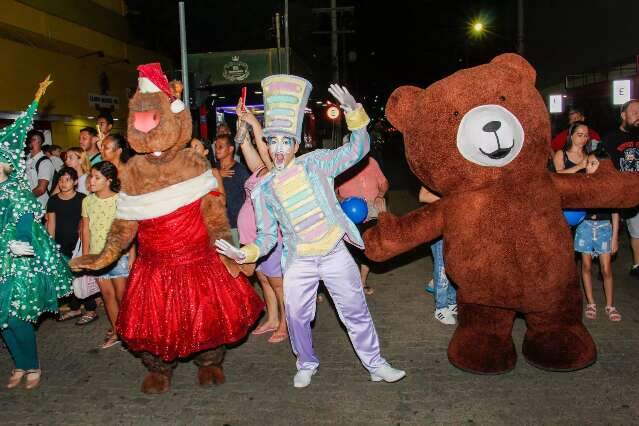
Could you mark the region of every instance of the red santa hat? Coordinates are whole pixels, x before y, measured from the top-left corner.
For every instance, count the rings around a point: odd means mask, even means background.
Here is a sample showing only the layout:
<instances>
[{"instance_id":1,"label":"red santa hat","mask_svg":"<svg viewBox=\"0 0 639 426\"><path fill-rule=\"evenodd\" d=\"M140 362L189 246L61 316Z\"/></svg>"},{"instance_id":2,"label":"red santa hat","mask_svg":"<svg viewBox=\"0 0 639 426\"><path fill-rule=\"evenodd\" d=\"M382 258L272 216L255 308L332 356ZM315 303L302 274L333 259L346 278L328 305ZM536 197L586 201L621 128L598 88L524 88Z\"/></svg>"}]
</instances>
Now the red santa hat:
<instances>
[{"instance_id":1,"label":"red santa hat","mask_svg":"<svg viewBox=\"0 0 639 426\"><path fill-rule=\"evenodd\" d=\"M141 93L152 93L163 92L168 96L171 102L170 108L173 113L179 113L185 109L185 105L180 99L176 98L171 90L167 77L163 72L160 63L151 63L138 66L137 69L139 71L138 88Z\"/></svg>"}]
</instances>

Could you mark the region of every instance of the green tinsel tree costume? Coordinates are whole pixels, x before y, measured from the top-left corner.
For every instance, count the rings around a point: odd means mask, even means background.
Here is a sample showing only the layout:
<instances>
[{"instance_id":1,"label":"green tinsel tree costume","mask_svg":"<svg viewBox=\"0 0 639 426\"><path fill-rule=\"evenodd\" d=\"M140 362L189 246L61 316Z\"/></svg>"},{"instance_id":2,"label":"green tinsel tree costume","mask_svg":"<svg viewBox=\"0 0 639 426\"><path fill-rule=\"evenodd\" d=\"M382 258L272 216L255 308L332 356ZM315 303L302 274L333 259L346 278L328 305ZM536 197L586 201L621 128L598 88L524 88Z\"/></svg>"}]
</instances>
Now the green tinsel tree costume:
<instances>
[{"instance_id":1,"label":"green tinsel tree costume","mask_svg":"<svg viewBox=\"0 0 639 426\"><path fill-rule=\"evenodd\" d=\"M0 329L16 363L16 369L38 369L37 353L35 349L35 337L31 325L44 311L57 312L58 308L57 299L70 293L70 286L73 278L67 264L67 259L61 255L54 241L39 222L44 213L42 206L33 195L25 176L25 163L22 154L26 134L31 128L34 115L38 106L38 95L30 106L12 125L0 130L0 163L9 164L13 170L5 181L0 182ZM9 248L10 241L23 241L33 246L34 256L15 256Z\"/></svg>"}]
</instances>

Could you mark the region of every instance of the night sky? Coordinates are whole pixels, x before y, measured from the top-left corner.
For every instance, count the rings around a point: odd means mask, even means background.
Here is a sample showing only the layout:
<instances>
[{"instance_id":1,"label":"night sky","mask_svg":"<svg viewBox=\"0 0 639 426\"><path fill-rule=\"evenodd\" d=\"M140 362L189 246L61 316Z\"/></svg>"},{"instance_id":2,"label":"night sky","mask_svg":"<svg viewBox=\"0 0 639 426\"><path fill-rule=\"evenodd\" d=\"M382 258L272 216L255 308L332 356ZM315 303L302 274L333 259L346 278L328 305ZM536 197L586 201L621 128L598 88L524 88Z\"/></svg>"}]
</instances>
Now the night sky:
<instances>
[{"instance_id":1,"label":"night sky","mask_svg":"<svg viewBox=\"0 0 639 426\"><path fill-rule=\"evenodd\" d=\"M386 98L393 89L403 84L412 84L423 87L461 68L486 62L499 53L516 50L516 0L450 0L390 1L338 0L338 6L355 6L354 13L341 16L339 26L356 32L345 36L340 45L345 57L356 54L356 61L347 61L341 81L361 96ZM632 62L639 49L639 32L637 28L639 2L631 0L525 0L525 57L537 68L539 88L561 82L566 74L580 73L621 61ZM188 0L186 4L188 33L188 48L190 53L274 47L273 16L284 9L283 0L232 0L226 1ZM313 14L311 8L330 6L330 0L290 0L290 35L292 49L304 65L292 71L312 80L316 89L323 91L330 80L330 37L312 32L331 29L328 15ZM175 59L175 63L179 68L179 49L177 0L128 0L131 21L137 36L147 47L165 52ZM469 22L480 16L488 29L484 38L476 41L467 36Z\"/></svg>"}]
</instances>

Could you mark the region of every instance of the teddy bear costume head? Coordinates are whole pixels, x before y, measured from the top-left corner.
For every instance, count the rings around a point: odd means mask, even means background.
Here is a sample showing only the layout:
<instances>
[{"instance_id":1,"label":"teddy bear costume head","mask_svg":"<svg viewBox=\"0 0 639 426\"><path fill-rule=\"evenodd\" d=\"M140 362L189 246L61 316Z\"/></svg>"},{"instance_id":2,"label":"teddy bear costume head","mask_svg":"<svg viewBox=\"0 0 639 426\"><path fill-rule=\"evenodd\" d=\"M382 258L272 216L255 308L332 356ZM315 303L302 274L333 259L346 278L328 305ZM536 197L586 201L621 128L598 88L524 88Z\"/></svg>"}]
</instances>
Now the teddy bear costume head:
<instances>
[{"instance_id":1,"label":"teddy bear costume head","mask_svg":"<svg viewBox=\"0 0 639 426\"><path fill-rule=\"evenodd\" d=\"M550 150L545 142L550 135L550 125L543 100L535 87L536 72L529 63L518 55L506 54L497 57L489 63L474 68L462 70L447 78L433 84L425 90L416 87L404 86L394 91L389 100L386 110L387 118L403 133L407 158L413 172L430 188L444 195L456 192L481 188L505 178L512 171L517 171L517 175L527 175L545 167Z\"/></svg>"},{"instance_id":2,"label":"teddy bear costume head","mask_svg":"<svg viewBox=\"0 0 639 426\"><path fill-rule=\"evenodd\" d=\"M458 287L458 326L449 346L448 359L457 367L472 372L494 374L514 369L517 357L511 333L515 316L519 312L526 319L527 329L522 351L527 361L538 367L551 370L575 370L593 364L597 348L581 320L581 291L573 256L571 232L562 215L562 208L605 208L630 207L639 203L639 176L617 174L609 161L602 161L596 174L553 174L545 168L549 157L550 124L543 100L535 88L535 71L527 61L515 54L504 54L483 65L459 71L425 89L408 86L397 88L390 97L386 109L387 118L404 134L407 158L412 170L424 184L442 195L440 200L399 218L387 213L381 214L377 225L365 233L366 255L373 260L382 261L443 236L447 274Z\"/></svg>"}]
</instances>

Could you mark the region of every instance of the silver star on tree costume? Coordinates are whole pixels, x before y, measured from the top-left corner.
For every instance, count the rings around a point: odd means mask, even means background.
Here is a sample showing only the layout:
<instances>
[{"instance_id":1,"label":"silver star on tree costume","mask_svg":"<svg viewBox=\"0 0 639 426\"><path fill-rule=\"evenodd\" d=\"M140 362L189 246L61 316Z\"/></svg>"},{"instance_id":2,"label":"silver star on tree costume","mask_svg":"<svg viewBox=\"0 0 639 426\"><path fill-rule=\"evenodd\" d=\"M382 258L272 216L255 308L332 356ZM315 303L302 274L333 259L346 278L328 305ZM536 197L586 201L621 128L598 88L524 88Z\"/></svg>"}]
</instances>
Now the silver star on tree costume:
<instances>
[{"instance_id":1,"label":"silver star on tree costume","mask_svg":"<svg viewBox=\"0 0 639 426\"><path fill-rule=\"evenodd\" d=\"M35 335L32 325L44 311L57 312L58 307L57 299L70 293L70 286L73 278L67 265L67 261L60 253L56 245L39 221L45 213L42 206L32 193L25 175L26 164L22 156L26 134L30 130L39 101L50 82L49 77L41 84L34 100L12 125L0 130L0 216L0 329L16 365L7 387L16 387L23 375L27 377L27 388L36 386L40 375L35 344Z\"/></svg>"}]
</instances>

